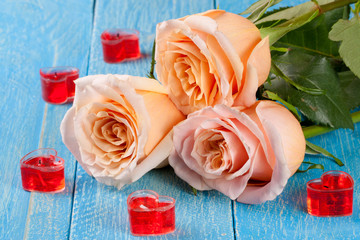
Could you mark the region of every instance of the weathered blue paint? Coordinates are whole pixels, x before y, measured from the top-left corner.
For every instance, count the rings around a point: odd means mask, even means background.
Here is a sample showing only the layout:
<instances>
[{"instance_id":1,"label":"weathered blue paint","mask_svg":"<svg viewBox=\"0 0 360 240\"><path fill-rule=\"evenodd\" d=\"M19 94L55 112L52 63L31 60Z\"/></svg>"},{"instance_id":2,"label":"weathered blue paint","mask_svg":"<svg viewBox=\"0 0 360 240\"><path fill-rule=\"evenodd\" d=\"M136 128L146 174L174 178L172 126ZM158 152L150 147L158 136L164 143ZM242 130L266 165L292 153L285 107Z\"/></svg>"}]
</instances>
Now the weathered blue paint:
<instances>
[{"instance_id":1,"label":"weathered blue paint","mask_svg":"<svg viewBox=\"0 0 360 240\"><path fill-rule=\"evenodd\" d=\"M0 5L0 110L1 114L0 129L1 166L0 171L0 239L140 239L130 236L126 203L126 198L131 192L141 189L152 189L163 195L168 195L176 199L176 232L153 239L360 239L360 189L357 184L360 180L360 128L358 123L355 130L339 130L309 140L326 148L345 162L345 167L339 167L326 158L306 156L308 160L325 163L326 170L338 169L350 173L355 180L354 211L353 216L333 218L317 218L306 214L306 182L321 175L321 171L315 170L308 173L298 174L291 178L282 195L275 200L264 204L255 206L236 203L216 191L198 192L198 196L194 196L189 186L177 177L171 168L153 170L138 181L120 190L99 183L85 173L62 143L59 131L60 121L70 105L53 105L44 103L41 97L39 74L40 67L70 65L80 68L80 75L114 73L144 76L149 72L152 45L155 35L156 23L169 19L176 18L218 7L236 13L241 12L254 1L214 0L175 0L171 1L163 0L117 0L55 1L35 0L23 1L1 0ZM20 158L28 152L39 147L54 147L66 161L66 191L59 194L28 193L22 190L19 165ZM114 27L133 28L140 30L141 49L143 57L137 61L118 64L107 64L103 62L100 34L103 30ZM282 6L300 2L293 0L282 1Z\"/></svg>"}]
</instances>

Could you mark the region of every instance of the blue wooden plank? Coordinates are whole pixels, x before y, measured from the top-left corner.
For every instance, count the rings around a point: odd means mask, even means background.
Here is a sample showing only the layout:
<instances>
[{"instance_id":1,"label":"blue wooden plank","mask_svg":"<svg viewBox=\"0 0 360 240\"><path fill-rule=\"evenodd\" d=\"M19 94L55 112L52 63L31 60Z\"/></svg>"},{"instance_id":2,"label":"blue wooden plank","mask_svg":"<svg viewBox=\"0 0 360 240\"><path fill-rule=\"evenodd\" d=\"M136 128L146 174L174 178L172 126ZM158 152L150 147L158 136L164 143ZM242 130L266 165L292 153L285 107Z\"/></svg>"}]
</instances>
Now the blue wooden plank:
<instances>
[{"instance_id":1,"label":"blue wooden plank","mask_svg":"<svg viewBox=\"0 0 360 240\"><path fill-rule=\"evenodd\" d=\"M157 237L150 237L145 239L199 239L233 239L233 230L231 206L231 202L228 198L216 191L199 192L197 196L194 196L189 186L178 178L170 167L162 169L153 170L136 182L127 186L120 190L102 184L97 182L86 174L84 170L79 169L77 176L74 203L73 217L70 238L75 239L139 239L130 235L126 200L128 195L134 191L142 189L151 189L162 195L170 196L176 199L176 229L174 233L169 234Z\"/></svg>"},{"instance_id":2,"label":"blue wooden plank","mask_svg":"<svg viewBox=\"0 0 360 240\"><path fill-rule=\"evenodd\" d=\"M75 162L71 155L61 143L59 128L60 121L69 106L56 106L45 104L41 97L39 68L47 66L71 65L80 68L82 76L86 73L90 46L90 34L92 26L92 0L75 3L71 1L52 2L41 0L36 1L0 1L0 8L0 77L2 86L0 90L1 112L0 142L2 157L2 165L0 173L0 179L2 183L0 187L1 196L0 215L0 239L67 239L69 227L75 167ZM19 161L22 156L39 147L52 147L57 149L60 155L66 159L66 192L58 194L50 194L30 193L22 190Z\"/></svg>"},{"instance_id":3,"label":"blue wooden plank","mask_svg":"<svg viewBox=\"0 0 360 240\"><path fill-rule=\"evenodd\" d=\"M79 165L77 174L70 239L133 239L134 237L130 235L126 202L127 197L131 192L141 189L152 189L163 195L169 195L176 199L176 221L177 227L175 233L158 237L162 239L195 239L199 238L208 239L233 239L233 233L231 200L215 191L200 193L197 197L193 196L190 188L176 176L170 168L151 171L138 181L119 190L99 183L85 173ZM89 74L104 73L115 73L145 76L150 66L150 58L156 23L167 19L176 18L210 9L213 7L213 1L136 1L96 1L96 7L95 22L89 70ZM134 28L141 31L140 37L142 53L145 57L137 61L118 64L107 64L103 62L100 40L100 34L104 29L116 27Z\"/></svg>"},{"instance_id":4,"label":"blue wooden plank","mask_svg":"<svg viewBox=\"0 0 360 240\"><path fill-rule=\"evenodd\" d=\"M0 131L1 166L0 175L0 180L2 184L0 186L1 200L0 207L0 239L21 239L23 236L27 213L28 206L28 202L30 194L22 190L19 163L21 157L28 152L38 147L42 118L44 107L42 103L41 97L35 89L41 88L36 65L42 57L36 49L37 45L43 43L41 39L38 41L29 41L37 38L36 32L33 28L29 28L30 24L40 25L39 21L33 20L29 21L30 15L35 13L40 14L40 11L37 11L33 8L31 3L8 1L0 1L0 7L0 77L1 81L0 96L0 108L1 112ZM13 14L19 12L18 9L23 9L22 14ZM34 59L34 62L28 62L27 59Z\"/></svg>"},{"instance_id":5,"label":"blue wooden plank","mask_svg":"<svg viewBox=\"0 0 360 240\"><path fill-rule=\"evenodd\" d=\"M306 184L309 180L320 177L323 172L320 170L313 170L306 173L299 173L294 175L289 181L283 193L276 200L257 206L253 206L236 203L235 213L236 229L236 236L240 238L248 239L356 239L360 239L360 187L358 183L360 182L360 167L359 163L360 159L360 124L357 124L354 132L342 129L326 134L322 136L310 139L310 141L324 147L338 157L344 161L345 167L339 167L328 158L307 156L305 160L322 163L325 167L325 171L334 170L339 170L347 172L352 176L355 182L354 193L354 207L352 216L342 217L315 217L307 214L306 206Z\"/></svg>"},{"instance_id":6,"label":"blue wooden plank","mask_svg":"<svg viewBox=\"0 0 360 240\"><path fill-rule=\"evenodd\" d=\"M319 170L313 170L307 173L296 174L290 179L283 193L276 200L259 205L246 205L235 202L235 228L236 238L241 239L360 239L360 213L359 208L360 204L360 186L355 184L354 193L354 211L352 216L331 218L322 218L310 216L307 212L306 205L306 184L309 180L320 177L323 172ZM306 156L305 161L319 162L325 166L326 170L340 170L345 171L352 175L356 184L360 179L360 166L358 163L360 160L360 124L357 124L354 131L343 129L314 138L310 139L310 141L323 147L344 161L345 167L339 167L328 158L318 157ZM242 4L237 4L230 0L217 0L216 5L225 10L236 13L242 12L256 0L242 1ZM286 0L281 2L278 6L286 6L299 4L306 0L298 1Z\"/></svg>"},{"instance_id":7,"label":"blue wooden plank","mask_svg":"<svg viewBox=\"0 0 360 240\"><path fill-rule=\"evenodd\" d=\"M244 11L254 3L258 1L256 0L243 0L239 1L229 0L215 0L215 6L216 6L220 9L228 11L234 13L238 14L243 12ZM285 7L297 5L308 1L306 0L284 0L269 9L270 10L276 9L281 7Z\"/></svg>"},{"instance_id":8,"label":"blue wooden plank","mask_svg":"<svg viewBox=\"0 0 360 240\"><path fill-rule=\"evenodd\" d=\"M63 116L71 105L58 105L46 104L43 126L39 143L40 147L50 147L55 148L58 152L59 156L65 159L65 168L66 188L64 192L56 194L31 193L24 239L67 239L69 236L73 198L76 162L72 155L62 143L59 127ZM74 2L70 0L44 5L42 21L46 23L42 27L41 38L45 40L46 46L53 45L54 53L50 62L42 62L43 66L55 65L60 66L71 66L78 67L80 71L80 76L85 76L87 72L90 47L93 16L93 0ZM45 52L44 55L50 55ZM38 230L41 225L41 231Z\"/></svg>"}]
</instances>

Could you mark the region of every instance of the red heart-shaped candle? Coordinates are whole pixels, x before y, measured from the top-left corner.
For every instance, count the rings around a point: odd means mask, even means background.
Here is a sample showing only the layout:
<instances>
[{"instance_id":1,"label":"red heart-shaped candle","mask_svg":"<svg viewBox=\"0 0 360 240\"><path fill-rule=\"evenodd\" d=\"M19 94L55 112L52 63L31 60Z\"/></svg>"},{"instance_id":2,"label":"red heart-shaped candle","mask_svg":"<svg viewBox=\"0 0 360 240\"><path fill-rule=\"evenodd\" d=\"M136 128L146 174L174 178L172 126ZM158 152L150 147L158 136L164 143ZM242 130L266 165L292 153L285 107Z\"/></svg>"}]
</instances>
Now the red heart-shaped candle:
<instances>
[{"instance_id":1,"label":"red heart-shaped candle","mask_svg":"<svg viewBox=\"0 0 360 240\"><path fill-rule=\"evenodd\" d=\"M127 29L109 29L104 31L101 35L101 39L103 50L103 57L105 62L110 63L118 63L127 60L133 60L137 59L141 56L139 44L139 33L137 30Z\"/></svg>"},{"instance_id":2,"label":"red heart-shaped candle","mask_svg":"<svg viewBox=\"0 0 360 240\"><path fill-rule=\"evenodd\" d=\"M317 179L310 180L307 184L307 205L308 213L312 215L321 217L328 216L347 216L352 214L353 204L353 187L354 183L352 177L348 174L344 172L340 171L328 171L321 176L321 178Z\"/></svg>"},{"instance_id":3,"label":"red heart-shaped candle","mask_svg":"<svg viewBox=\"0 0 360 240\"><path fill-rule=\"evenodd\" d=\"M23 189L27 191L33 191L53 193L60 192L65 189L64 164L64 160L57 156L57 151L53 149L49 148L42 148L33 151L24 156L20 161L20 165L22 180Z\"/></svg>"},{"instance_id":4,"label":"red heart-shaped candle","mask_svg":"<svg viewBox=\"0 0 360 240\"><path fill-rule=\"evenodd\" d=\"M40 69L40 77L42 89L42 96L45 101L52 104L61 104L65 103L72 102L75 94L75 85L74 80L79 79L79 69L73 67L65 66L60 67L46 67Z\"/></svg>"},{"instance_id":5,"label":"red heart-shaped candle","mask_svg":"<svg viewBox=\"0 0 360 240\"><path fill-rule=\"evenodd\" d=\"M130 226L131 233L136 236L153 235L158 235L170 233L175 230L175 199L167 196L159 196L156 192L149 190L140 190L134 192L130 194L127 200L128 210L129 214Z\"/></svg>"}]
</instances>

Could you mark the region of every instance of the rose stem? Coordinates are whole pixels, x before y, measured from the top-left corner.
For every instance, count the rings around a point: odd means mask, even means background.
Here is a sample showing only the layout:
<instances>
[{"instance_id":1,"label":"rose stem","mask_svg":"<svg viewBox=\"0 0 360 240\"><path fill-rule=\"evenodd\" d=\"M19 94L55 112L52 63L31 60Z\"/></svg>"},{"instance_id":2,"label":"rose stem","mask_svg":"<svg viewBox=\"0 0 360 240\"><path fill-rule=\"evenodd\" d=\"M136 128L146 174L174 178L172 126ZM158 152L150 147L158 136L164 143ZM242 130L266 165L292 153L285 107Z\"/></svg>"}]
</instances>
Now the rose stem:
<instances>
[{"instance_id":1,"label":"rose stem","mask_svg":"<svg viewBox=\"0 0 360 240\"><path fill-rule=\"evenodd\" d=\"M349 4L355 3L358 1L356 0L343 0L341 1L335 1L322 5L319 6L322 13L325 12L331 11L331 10L342 7Z\"/></svg>"},{"instance_id":2,"label":"rose stem","mask_svg":"<svg viewBox=\"0 0 360 240\"><path fill-rule=\"evenodd\" d=\"M311 126L303 128L303 130L305 138L309 138L320 135L324 134L337 129L329 127L323 126L314 125L312 126ZM352 120L354 124L360 122L360 111L358 111L351 114Z\"/></svg>"}]
</instances>

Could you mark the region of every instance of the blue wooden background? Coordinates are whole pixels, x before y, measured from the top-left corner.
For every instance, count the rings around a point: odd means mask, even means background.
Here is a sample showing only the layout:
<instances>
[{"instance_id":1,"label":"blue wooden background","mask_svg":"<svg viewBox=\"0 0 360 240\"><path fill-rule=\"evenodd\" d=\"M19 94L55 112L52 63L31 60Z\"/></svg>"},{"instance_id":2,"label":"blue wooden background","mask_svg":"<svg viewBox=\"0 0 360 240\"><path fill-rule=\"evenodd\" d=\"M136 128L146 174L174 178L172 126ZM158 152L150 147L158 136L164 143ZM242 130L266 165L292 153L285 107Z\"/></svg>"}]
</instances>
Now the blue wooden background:
<instances>
[{"instance_id":1,"label":"blue wooden background","mask_svg":"<svg viewBox=\"0 0 360 240\"><path fill-rule=\"evenodd\" d=\"M356 125L354 131L341 129L309 140L322 146L344 161L345 166L340 168L329 159L322 157L307 157L305 159L325 164L327 170L341 169L351 174L355 180L354 199L354 211L352 216L332 218L319 218L308 215L306 211L306 182L321 175L321 170L314 170L308 173L298 174L291 178L283 193L276 200L259 205L246 205L235 202L215 191L199 192L195 197L188 185L178 178L170 167L151 171L137 182L125 187L120 191L97 182L86 174L63 144L61 140L59 129L60 122L70 105L53 105L45 103L41 97L39 71L40 67L69 65L80 68L80 76L104 73L113 73L145 76L150 67L151 49L155 34L155 27L158 22L200 12L218 7L236 13L241 12L255 0L224 0L84 0L80 1L62 0L55 1L41 0L0 0L0 111L1 115L0 128L0 239L140 239L130 234L126 204L126 198L131 192L141 189L152 189L163 195L168 195L176 199L176 229L174 233L149 239L360 239L360 133L360 124ZM29 193L22 189L19 162L22 156L31 151L41 147L51 147L56 149L66 162L66 190L58 194ZM139 29L143 58L137 61L118 64L107 64L103 62L100 35L103 30L118 27ZM282 1L281 6L302 2L294 0Z\"/></svg>"}]
</instances>

